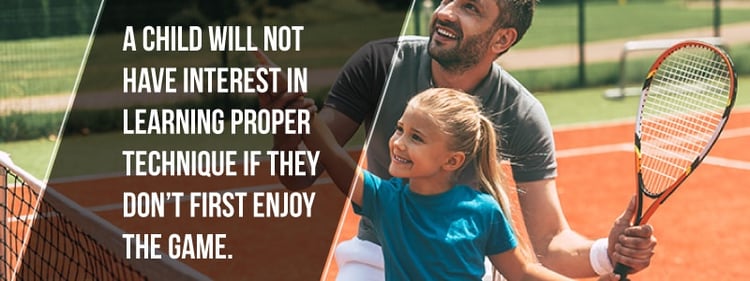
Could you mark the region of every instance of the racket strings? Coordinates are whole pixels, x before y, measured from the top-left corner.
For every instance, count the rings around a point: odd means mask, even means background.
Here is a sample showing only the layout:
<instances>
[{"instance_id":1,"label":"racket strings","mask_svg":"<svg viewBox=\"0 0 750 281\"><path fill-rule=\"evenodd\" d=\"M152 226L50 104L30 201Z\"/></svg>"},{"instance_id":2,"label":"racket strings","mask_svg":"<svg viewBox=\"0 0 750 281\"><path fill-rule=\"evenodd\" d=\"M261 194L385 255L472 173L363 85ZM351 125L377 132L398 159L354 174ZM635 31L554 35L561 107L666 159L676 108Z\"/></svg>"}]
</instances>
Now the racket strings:
<instances>
[{"instance_id":1,"label":"racket strings","mask_svg":"<svg viewBox=\"0 0 750 281\"><path fill-rule=\"evenodd\" d=\"M689 172L691 164L706 151L716 136L717 127L723 122L723 116L730 94L730 71L720 55L708 48L689 46L673 53L662 62L653 77L641 109L640 125L641 149L641 171L646 193L652 196L658 196L671 186L680 177Z\"/></svg>"}]
</instances>

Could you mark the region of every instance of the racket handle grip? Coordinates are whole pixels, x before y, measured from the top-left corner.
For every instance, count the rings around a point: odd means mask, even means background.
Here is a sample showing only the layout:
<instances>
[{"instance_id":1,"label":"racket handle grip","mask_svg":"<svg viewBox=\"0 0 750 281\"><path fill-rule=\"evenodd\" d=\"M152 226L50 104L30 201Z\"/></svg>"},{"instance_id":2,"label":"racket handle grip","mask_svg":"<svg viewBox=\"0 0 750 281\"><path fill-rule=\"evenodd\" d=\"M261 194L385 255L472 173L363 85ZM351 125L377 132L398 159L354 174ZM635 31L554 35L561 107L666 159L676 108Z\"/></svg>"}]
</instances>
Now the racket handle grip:
<instances>
[{"instance_id":1,"label":"racket handle grip","mask_svg":"<svg viewBox=\"0 0 750 281\"><path fill-rule=\"evenodd\" d=\"M615 265L614 272L619 275L620 275L620 281L629 281L629 279L627 279L627 275L630 270L631 269L627 266L620 263L618 263Z\"/></svg>"}]
</instances>

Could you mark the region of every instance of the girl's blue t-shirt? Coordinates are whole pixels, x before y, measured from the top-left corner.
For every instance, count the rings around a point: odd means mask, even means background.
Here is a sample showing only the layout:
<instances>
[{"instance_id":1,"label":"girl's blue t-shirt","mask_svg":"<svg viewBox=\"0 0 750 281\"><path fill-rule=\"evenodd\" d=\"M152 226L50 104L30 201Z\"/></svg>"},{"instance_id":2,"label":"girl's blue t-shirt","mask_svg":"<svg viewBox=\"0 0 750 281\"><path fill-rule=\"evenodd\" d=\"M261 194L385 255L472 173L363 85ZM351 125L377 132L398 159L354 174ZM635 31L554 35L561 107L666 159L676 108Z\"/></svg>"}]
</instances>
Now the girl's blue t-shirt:
<instances>
[{"instance_id":1,"label":"girl's blue t-shirt","mask_svg":"<svg viewBox=\"0 0 750 281\"><path fill-rule=\"evenodd\" d=\"M408 186L403 180L396 178L384 180L365 170L363 202L361 206L354 205L354 212L372 220L385 257L385 268L386 280L480 280L484 274L484 257L514 249L518 243L509 224L496 200L491 196L464 185L459 185L441 194L425 196L411 192Z\"/></svg>"}]
</instances>

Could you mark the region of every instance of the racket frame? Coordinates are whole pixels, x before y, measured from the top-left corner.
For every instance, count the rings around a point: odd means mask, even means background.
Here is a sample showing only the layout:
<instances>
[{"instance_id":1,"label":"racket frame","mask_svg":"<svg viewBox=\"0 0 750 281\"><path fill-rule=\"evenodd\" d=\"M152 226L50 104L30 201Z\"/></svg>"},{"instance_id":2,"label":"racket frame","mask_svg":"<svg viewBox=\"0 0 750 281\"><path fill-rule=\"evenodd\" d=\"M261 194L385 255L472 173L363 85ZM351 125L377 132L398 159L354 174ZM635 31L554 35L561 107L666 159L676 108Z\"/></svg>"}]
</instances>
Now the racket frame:
<instances>
[{"instance_id":1,"label":"racket frame","mask_svg":"<svg viewBox=\"0 0 750 281\"><path fill-rule=\"evenodd\" d=\"M698 166L708 154L718 139L725 126L736 99L737 83L737 75L735 71L733 62L726 52L720 48L708 43L696 40L687 40L678 43L661 53L652 65L644 82L641 92L641 98L639 104L634 137L635 151L636 189L636 215L633 221L633 225L641 225L646 223L651 217L659 206L665 202L677 189ZM703 150L692 162L678 178L669 187L659 194L653 194L646 191L641 166L642 157L641 146L641 131L642 111L649 94L650 87L654 77L664 61L671 55L679 50L691 46L697 46L707 48L719 55L728 67L728 74L730 81L729 94L727 104L722 115L722 119L719 123L707 146ZM631 269L626 266L618 263L615 268L614 272L620 274L620 281L627 281L627 272ZM644 203L644 197L648 197L654 200L645 212L643 211Z\"/></svg>"},{"instance_id":2,"label":"racket frame","mask_svg":"<svg viewBox=\"0 0 750 281\"><path fill-rule=\"evenodd\" d=\"M725 126L735 102L737 83L736 73L734 70L734 65L731 59L724 50L711 44L705 42L694 40L687 40L676 44L664 52L657 58L649 71L643 86L638 111L635 128L635 159L637 182L637 215L633 221L634 225L638 225L645 224L661 204L668 199L685 180L699 165L708 154L718 139ZM641 149L641 132L642 110L648 97L649 91L654 77L662 63L672 54L677 51L688 46L698 46L710 49L715 53L720 55L724 62L728 67L730 82L729 94L726 106L722 115L722 118L707 145L703 150L692 162L686 169L684 173L672 184L660 194L653 194L646 191L642 176L641 163L642 158ZM655 200L643 214L643 195Z\"/></svg>"}]
</instances>

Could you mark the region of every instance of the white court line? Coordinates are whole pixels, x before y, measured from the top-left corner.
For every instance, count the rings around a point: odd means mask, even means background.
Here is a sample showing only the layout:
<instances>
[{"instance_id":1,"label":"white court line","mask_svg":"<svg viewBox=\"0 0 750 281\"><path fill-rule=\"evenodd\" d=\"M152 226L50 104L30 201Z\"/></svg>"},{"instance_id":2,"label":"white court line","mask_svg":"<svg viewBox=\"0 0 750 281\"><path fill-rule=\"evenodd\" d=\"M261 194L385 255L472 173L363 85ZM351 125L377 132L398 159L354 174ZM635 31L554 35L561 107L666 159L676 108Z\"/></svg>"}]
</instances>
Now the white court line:
<instances>
[{"instance_id":1,"label":"white court line","mask_svg":"<svg viewBox=\"0 0 750 281\"><path fill-rule=\"evenodd\" d=\"M750 135L750 127L744 127L746 128L742 128L734 129L724 130L720 136L719 139L731 138L742 137Z\"/></svg>"},{"instance_id":2,"label":"white court line","mask_svg":"<svg viewBox=\"0 0 750 281\"><path fill-rule=\"evenodd\" d=\"M583 156L615 152L632 152L634 149L634 143L617 143L619 144L614 144L594 146L589 147L573 148L569 149L559 150L555 152L557 158L565 158Z\"/></svg>"},{"instance_id":3,"label":"white court line","mask_svg":"<svg viewBox=\"0 0 750 281\"><path fill-rule=\"evenodd\" d=\"M567 149L556 151L556 156L558 159L563 158L575 157L617 152L634 152L634 144L630 143L620 143L616 144L613 144ZM728 159L709 155L701 163L714 165L722 167L744 170L750 170L750 161ZM750 136L750 128L741 128L735 129L725 130L720 137L720 139L726 139Z\"/></svg>"},{"instance_id":4,"label":"white court line","mask_svg":"<svg viewBox=\"0 0 750 281\"><path fill-rule=\"evenodd\" d=\"M601 128L605 128L619 126L629 125L634 126L636 117L635 116L601 121L597 121L577 123L569 124L557 125L553 127L554 132L564 132L580 130L585 130ZM743 106L733 108L732 114L750 114L750 105Z\"/></svg>"},{"instance_id":5,"label":"white court line","mask_svg":"<svg viewBox=\"0 0 750 281\"><path fill-rule=\"evenodd\" d=\"M709 156L704 159L702 163L706 164L710 164L722 167L731 168L742 170L750 170L750 161L735 160L719 157Z\"/></svg>"}]
</instances>

